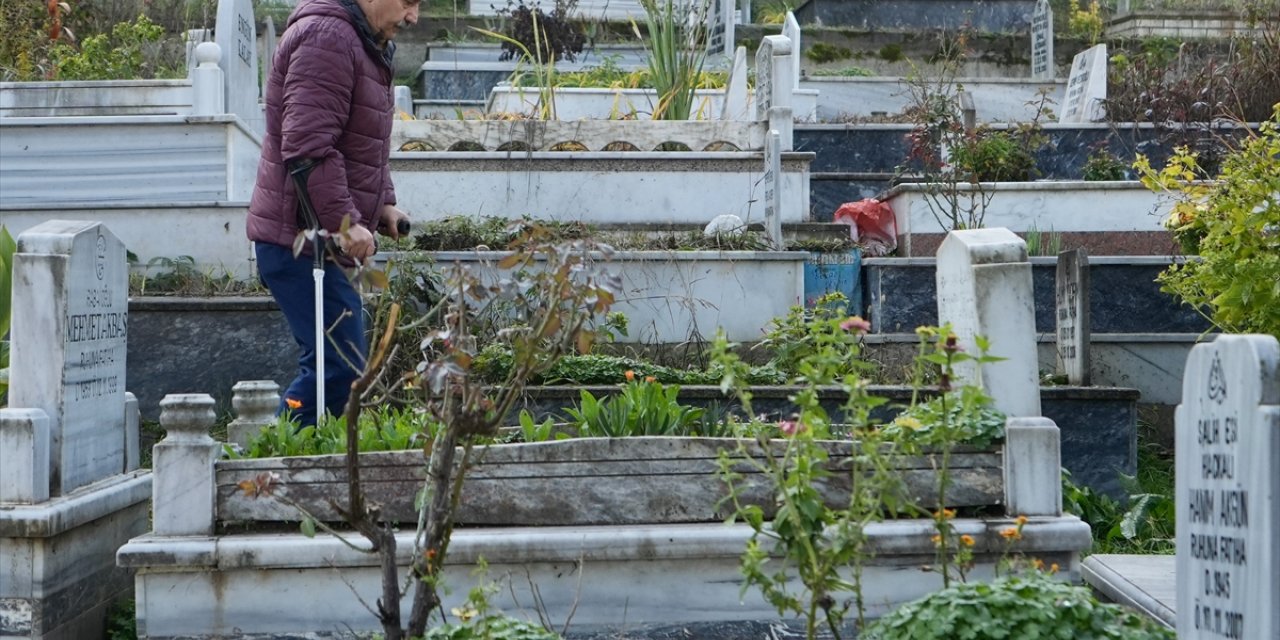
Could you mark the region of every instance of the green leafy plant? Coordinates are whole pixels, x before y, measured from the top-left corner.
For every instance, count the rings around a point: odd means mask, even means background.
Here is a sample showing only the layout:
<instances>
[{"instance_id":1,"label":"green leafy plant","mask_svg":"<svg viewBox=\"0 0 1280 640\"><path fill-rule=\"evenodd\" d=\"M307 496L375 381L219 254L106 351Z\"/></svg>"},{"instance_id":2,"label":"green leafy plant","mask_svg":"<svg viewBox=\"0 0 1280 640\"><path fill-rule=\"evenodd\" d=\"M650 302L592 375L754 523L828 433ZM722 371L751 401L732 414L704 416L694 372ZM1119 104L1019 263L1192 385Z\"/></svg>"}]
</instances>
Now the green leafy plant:
<instances>
[{"instance_id":1,"label":"green leafy plant","mask_svg":"<svg viewBox=\"0 0 1280 640\"><path fill-rule=\"evenodd\" d=\"M959 390L953 390L909 407L883 428L891 433L901 431L921 446L941 446L951 443L986 448L1003 440L1006 417L1003 413L989 406L989 399L985 395L974 393L974 388L966 387Z\"/></svg>"},{"instance_id":2,"label":"green leafy plant","mask_svg":"<svg viewBox=\"0 0 1280 640\"><path fill-rule=\"evenodd\" d=\"M587 390L581 391L579 407L565 409L571 420L569 425L583 437L671 436L699 435L703 428L701 420L705 410L681 404L678 400L679 386L665 385L652 380L636 380L633 372L628 372L628 380L618 394L597 399Z\"/></svg>"},{"instance_id":3,"label":"green leafy plant","mask_svg":"<svg viewBox=\"0 0 1280 640\"><path fill-rule=\"evenodd\" d=\"M841 326L850 318L852 309L848 298L841 292L832 292L815 299L812 309L794 305L785 317L776 318L771 321L757 347L771 352L770 364L778 371L803 380L814 373L814 358L827 357L841 374L867 370L869 363L857 357L859 352L857 341L848 340L849 328Z\"/></svg>"},{"instance_id":4,"label":"green leafy plant","mask_svg":"<svg viewBox=\"0 0 1280 640\"><path fill-rule=\"evenodd\" d=\"M251 439L242 453L226 446L228 456L235 458L256 458L337 454L346 452L348 445L345 417L321 422L317 425L301 427L283 415L273 424L265 427ZM357 450L362 452L407 450L422 447L441 427L423 413L397 410L390 407L381 407L360 416L356 438Z\"/></svg>"},{"instance_id":5,"label":"green leafy plant","mask_svg":"<svg viewBox=\"0 0 1280 640\"><path fill-rule=\"evenodd\" d=\"M266 290L257 279L243 280L224 270L220 272L212 267L200 267L192 256L185 255L172 258L163 256L154 257L144 266L139 268L136 264L132 267L129 279L130 294L144 296L148 295L211 296L266 294Z\"/></svg>"},{"instance_id":6,"label":"green leafy plant","mask_svg":"<svg viewBox=\"0 0 1280 640\"><path fill-rule=\"evenodd\" d=\"M1062 241L1062 233L1051 230L1042 231L1034 225L1024 234L1027 250L1029 256L1056 256L1061 251Z\"/></svg>"},{"instance_id":7,"label":"green leafy plant","mask_svg":"<svg viewBox=\"0 0 1280 640\"><path fill-rule=\"evenodd\" d=\"M1005 576L989 582L959 583L897 608L874 623L860 636L866 640L952 640L959 638L974 640L1001 640L1009 638L1085 638L1127 640L1174 640L1175 633L1119 605L1100 603L1088 588L1064 583L1039 572L1023 576Z\"/></svg>"},{"instance_id":8,"label":"green leafy plant","mask_svg":"<svg viewBox=\"0 0 1280 640\"><path fill-rule=\"evenodd\" d=\"M689 4L672 0L642 0L641 4L645 11L647 38L641 35L638 28L634 28L637 38L643 39L648 55L648 68L659 99L651 114L654 120L688 120L692 116L697 82L702 73L707 42L706 19L708 3L701 0L692 5L692 16Z\"/></svg>"},{"instance_id":9,"label":"green leafy plant","mask_svg":"<svg viewBox=\"0 0 1280 640\"><path fill-rule=\"evenodd\" d=\"M88 37L82 41L78 50L71 45L61 42L55 45L53 54L56 59L56 74L60 80L100 80L146 78L175 78L185 74L185 65L171 60L165 62L149 52L158 48L164 37L164 28L154 23L145 15L140 15L132 22L123 22L115 25L109 34L100 34Z\"/></svg>"},{"instance_id":10,"label":"green leafy plant","mask_svg":"<svg viewBox=\"0 0 1280 640\"><path fill-rule=\"evenodd\" d=\"M0 2L0 32L5 34L0 40L0 81L31 81L53 79L56 69L56 59L53 52L59 42L72 39L70 29L64 25L64 20L71 10L70 4L65 2L33 2Z\"/></svg>"},{"instance_id":11,"label":"green leafy plant","mask_svg":"<svg viewBox=\"0 0 1280 640\"><path fill-rule=\"evenodd\" d=\"M1034 140L1024 138L1015 130L980 128L973 133L964 137L961 143L951 149L951 163L971 182L1028 181L1036 176L1035 161L1033 154Z\"/></svg>"},{"instance_id":12,"label":"green leafy plant","mask_svg":"<svg viewBox=\"0 0 1280 640\"><path fill-rule=\"evenodd\" d=\"M853 53L849 48L835 45L821 41L817 41L809 48L804 53L805 57L814 62L820 64L849 59L853 57Z\"/></svg>"},{"instance_id":13,"label":"green leafy plant","mask_svg":"<svg viewBox=\"0 0 1280 640\"><path fill-rule=\"evenodd\" d=\"M452 608L450 612L460 623L445 623L429 630L423 640L559 640L561 636L541 625L517 619L494 610L490 603L491 598L500 591L500 585L488 579L488 564L482 556L473 574L477 580L477 584L469 590L467 600L461 606Z\"/></svg>"},{"instance_id":14,"label":"green leafy plant","mask_svg":"<svg viewBox=\"0 0 1280 640\"><path fill-rule=\"evenodd\" d=\"M1117 181L1126 179L1126 165L1107 149L1105 145L1101 145L1094 148L1090 153L1083 167L1082 176L1085 181Z\"/></svg>"},{"instance_id":15,"label":"green leafy plant","mask_svg":"<svg viewBox=\"0 0 1280 640\"><path fill-rule=\"evenodd\" d=\"M522 442L542 442L554 439L560 439L569 435L562 433L557 433L555 429L555 422L551 417L538 424L527 410L521 410L518 419Z\"/></svg>"},{"instance_id":16,"label":"green leafy plant","mask_svg":"<svg viewBox=\"0 0 1280 640\"><path fill-rule=\"evenodd\" d=\"M869 424L870 410L883 401L867 395L859 375L844 368L840 355L855 351L865 324L847 317L843 335L831 334L816 344L816 351L800 365L805 372L806 387L791 398L800 411L796 416L760 433L761 457L752 456L744 446L735 457L723 451L719 459L720 473L728 488L727 501L732 509L729 521L743 521L753 530L739 566L745 579L743 590L755 587L781 615L794 614L804 619L807 638L814 638L822 625L839 637L838 627L852 607L861 621L866 612L862 592L862 567L870 552L865 528L885 515L910 509L900 475L894 472L890 460L898 448L883 430L858 429ZM818 489L832 474L827 464L830 456L821 442L832 437L832 421L818 399L817 388L834 384L847 394L843 421L860 435L849 460L850 496L847 506L832 508ZM747 367L720 333L713 344L713 358L725 372L722 389L732 390L748 415L752 415L750 390L742 383ZM744 502L740 491L745 477L738 469L743 459L768 482L777 510L771 523L760 506ZM783 438L782 447L775 447L766 439L773 433ZM794 576L800 580L799 590L790 580ZM853 594L852 601L840 599L846 594ZM847 580L840 571L850 571Z\"/></svg>"},{"instance_id":17,"label":"green leafy plant","mask_svg":"<svg viewBox=\"0 0 1280 640\"><path fill-rule=\"evenodd\" d=\"M1174 294L1209 318L1221 331L1235 333L1263 333L1280 336L1280 244L1280 203L1275 194L1280 192L1280 102L1269 121L1262 123L1259 135L1252 136L1226 158L1219 178L1211 183L1197 182L1196 157L1184 149L1178 151L1165 169L1156 174L1143 156L1135 164L1145 184L1154 190L1173 193L1178 199L1166 224L1186 249L1193 249L1202 258L1172 265L1158 277L1164 291Z\"/></svg>"},{"instance_id":18,"label":"green leafy plant","mask_svg":"<svg viewBox=\"0 0 1280 640\"><path fill-rule=\"evenodd\" d=\"M1104 28L1104 23L1100 3L1096 0L1091 0L1086 8L1081 8L1079 0L1068 0L1068 16L1067 33L1074 37L1081 38L1091 45L1097 44L1101 39Z\"/></svg>"},{"instance_id":19,"label":"green leafy plant","mask_svg":"<svg viewBox=\"0 0 1280 640\"><path fill-rule=\"evenodd\" d=\"M906 83L910 98L907 114L914 127L908 137L908 155L898 170L903 176L924 183L926 200L932 214L944 230L982 228L987 206L995 194L984 185L991 181L1030 180L1036 176L1034 153L1048 142L1040 127L1041 120L1052 116L1051 101L1048 90L1041 90L1029 104L1035 114L1032 120L1008 129L997 129L986 126L967 128L959 94L963 88L955 79L966 60L966 47L973 34L966 29L949 37L945 34L936 61L938 72L925 74L914 67Z\"/></svg>"}]
</instances>

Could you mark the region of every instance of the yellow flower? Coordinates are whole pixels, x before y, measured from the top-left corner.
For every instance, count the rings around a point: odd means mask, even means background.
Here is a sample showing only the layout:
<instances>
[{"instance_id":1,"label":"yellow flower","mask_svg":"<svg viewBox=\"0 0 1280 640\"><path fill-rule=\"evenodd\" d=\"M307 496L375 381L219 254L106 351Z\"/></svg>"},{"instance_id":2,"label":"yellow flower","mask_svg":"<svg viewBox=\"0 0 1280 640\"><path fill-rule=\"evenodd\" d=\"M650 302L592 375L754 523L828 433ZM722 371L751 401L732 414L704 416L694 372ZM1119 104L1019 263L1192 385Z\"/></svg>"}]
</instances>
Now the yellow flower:
<instances>
[{"instance_id":1,"label":"yellow flower","mask_svg":"<svg viewBox=\"0 0 1280 640\"><path fill-rule=\"evenodd\" d=\"M1049 572L1052 574L1058 572L1060 568L1058 564L1056 563L1052 563L1049 568Z\"/></svg>"},{"instance_id":2,"label":"yellow flower","mask_svg":"<svg viewBox=\"0 0 1280 640\"><path fill-rule=\"evenodd\" d=\"M452 614L463 622L466 622L473 618L478 614L477 610L467 604L466 606L460 608L456 607L451 609Z\"/></svg>"},{"instance_id":3,"label":"yellow flower","mask_svg":"<svg viewBox=\"0 0 1280 640\"><path fill-rule=\"evenodd\" d=\"M292 398L286 398L285 402L288 408L294 410L300 409L302 406L302 401Z\"/></svg>"},{"instance_id":4,"label":"yellow flower","mask_svg":"<svg viewBox=\"0 0 1280 640\"><path fill-rule=\"evenodd\" d=\"M894 424L914 430L917 430L923 427L923 425L920 420L909 416L900 416L894 420Z\"/></svg>"},{"instance_id":5,"label":"yellow flower","mask_svg":"<svg viewBox=\"0 0 1280 640\"><path fill-rule=\"evenodd\" d=\"M956 515L956 511L953 509L947 509L945 508L940 511L935 511L933 515L934 515L935 520L949 520L954 519Z\"/></svg>"},{"instance_id":6,"label":"yellow flower","mask_svg":"<svg viewBox=\"0 0 1280 640\"><path fill-rule=\"evenodd\" d=\"M1043 559L1036 558L1032 560L1033 567L1037 570L1043 570L1045 565Z\"/></svg>"},{"instance_id":7,"label":"yellow flower","mask_svg":"<svg viewBox=\"0 0 1280 640\"><path fill-rule=\"evenodd\" d=\"M960 541L964 546L971 547L975 546L975 539L970 535L965 534L960 537Z\"/></svg>"},{"instance_id":8,"label":"yellow flower","mask_svg":"<svg viewBox=\"0 0 1280 640\"><path fill-rule=\"evenodd\" d=\"M1015 524L1020 528L1026 525L1028 521L1028 517L1024 515L1019 515L1015 520Z\"/></svg>"},{"instance_id":9,"label":"yellow flower","mask_svg":"<svg viewBox=\"0 0 1280 640\"><path fill-rule=\"evenodd\" d=\"M940 545L942 541L942 539L940 535L935 534L931 537L931 541L936 545Z\"/></svg>"},{"instance_id":10,"label":"yellow flower","mask_svg":"<svg viewBox=\"0 0 1280 640\"><path fill-rule=\"evenodd\" d=\"M1000 535L1008 541L1016 541L1022 538L1021 532L1015 527L1008 527L1001 530Z\"/></svg>"}]
</instances>

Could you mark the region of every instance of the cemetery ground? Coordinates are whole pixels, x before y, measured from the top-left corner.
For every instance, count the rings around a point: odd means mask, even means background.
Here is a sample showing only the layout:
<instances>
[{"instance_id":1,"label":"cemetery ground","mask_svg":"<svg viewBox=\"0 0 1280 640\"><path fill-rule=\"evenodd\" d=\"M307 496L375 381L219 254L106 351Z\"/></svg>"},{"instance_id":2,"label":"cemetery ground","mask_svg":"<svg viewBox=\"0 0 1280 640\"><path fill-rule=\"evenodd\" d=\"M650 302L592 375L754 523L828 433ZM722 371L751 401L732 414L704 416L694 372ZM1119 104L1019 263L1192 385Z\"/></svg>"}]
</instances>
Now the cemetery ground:
<instances>
[{"instance_id":1,"label":"cemetery ground","mask_svg":"<svg viewBox=\"0 0 1280 640\"><path fill-rule=\"evenodd\" d=\"M0 239L0 320L11 321L7 407L0 411L0 637L61 638L110 637L478 637L511 638L984 637L1068 631L1077 637L1270 639L1280 635L1278 397L1275 244L1280 184L1280 56L1276 21L1217 15L1184 26L1135 2L1112 9L1015 0L973 3L963 22L921 0L850 3L741 7L755 24L735 24L733 4L708 3L684 50L716 60L683 120L666 120L655 88L607 89L593 106L591 83L635 84L657 48L632 46L663 27L587 29L546 13L554 50L590 33L580 60L548 72L491 61L504 45L473 42L475 18L439 4L432 43L403 41L391 169L416 233L354 276L369 287L370 354L345 415L305 430L273 416L294 364L287 331L244 260L243 214L262 126L255 86L284 18L271 3L218 2L216 31L168 42L149 20L55 7L26 16L6 8L3 79L84 79L0 84L0 208L19 241ZM160 2L151 13L173 33L191 26ZM89 39L97 20L125 23L111 41ZM578 15L645 8L581 2ZM1197 40L1174 49L1146 30ZM497 24L518 34L521 17L512 8Z\"/></svg>"}]
</instances>

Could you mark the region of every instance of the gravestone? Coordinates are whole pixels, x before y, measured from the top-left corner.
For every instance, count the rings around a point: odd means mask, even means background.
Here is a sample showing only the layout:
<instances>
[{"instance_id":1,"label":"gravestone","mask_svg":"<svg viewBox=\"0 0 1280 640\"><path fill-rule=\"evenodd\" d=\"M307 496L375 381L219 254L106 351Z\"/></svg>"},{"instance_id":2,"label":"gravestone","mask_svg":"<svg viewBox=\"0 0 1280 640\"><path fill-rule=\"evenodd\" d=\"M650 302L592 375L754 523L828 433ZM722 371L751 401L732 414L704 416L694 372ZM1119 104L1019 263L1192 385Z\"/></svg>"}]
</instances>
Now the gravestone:
<instances>
[{"instance_id":1,"label":"gravestone","mask_svg":"<svg viewBox=\"0 0 1280 640\"><path fill-rule=\"evenodd\" d=\"M793 55L791 55L791 75L792 89L798 89L801 75L800 58L799 54L802 50L801 31L800 26L793 12L788 11L785 16L782 31L782 35L790 39Z\"/></svg>"},{"instance_id":2,"label":"gravestone","mask_svg":"<svg viewBox=\"0 0 1280 640\"><path fill-rule=\"evenodd\" d=\"M745 121L750 117L748 86L748 74L745 47L736 47L725 90L725 98L720 116L720 120Z\"/></svg>"},{"instance_id":3,"label":"gravestone","mask_svg":"<svg viewBox=\"0 0 1280 640\"><path fill-rule=\"evenodd\" d=\"M1031 56L1032 78L1038 80L1053 80L1056 74L1054 55L1053 13L1048 0L1039 0L1032 15L1031 32L1032 52Z\"/></svg>"},{"instance_id":4,"label":"gravestone","mask_svg":"<svg viewBox=\"0 0 1280 640\"><path fill-rule=\"evenodd\" d=\"M707 53L713 62L719 58L731 56L735 46L735 8L733 0L712 0L711 4L704 17L707 35ZM695 4L690 6L699 6Z\"/></svg>"},{"instance_id":5,"label":"gravestone","mask_svg":"<svg viewBox=\"0 0 1280 640\"><path fill-rule=\"evenodd\" d=\"M773 43L769 40L770 36L765 36L758 47L755 59L756 79L754 97L757 120L768 120L769 110L772 106L773 86Z\"/></svg>"},{"instance_id":6,"label":"gravestone","mask_svg":"<svg viewBox=\"0 0 1280 640\"><path fill-rule=\"evenodd\" d=\"M781 181L782 177L781 162L781 137L779 131L771 129L767 132L765 142L765 164L763 177L765 213L765 227L772 249L776 251L784 250L781 227Z\"/></svg>"},{"instance_id":7,"label":"gravestone","mask_svg":"<svg viewBox=\"0 0 1280 640\"><path fill-rule=\"evenodd\" d=\"M1086 386L1090 385L1090 349L1089 266L1087 253L1083 248L1059 253L1056 271L1055 288L1055 308L1058 366L1058 373L1066 376L1070 385Z\"/></svg>"},{"instance_id":8,"label":"gravestone","mask_svg":"<svg viewBox=\"0 0 1280 640\"><path fill-rule=\"evenodd\" d=\"M20 234L13 262L11 371L8 408L0 408L0 638L54 640L102 637L109 606L132 589L132 573L115 565L115 552L131 538L144 534L148 526L151 471L139 469L138 402L124 392L127 327L127 266L123 244L99 222L47 221Z\"/></svg>"},{"instance_id":9,"label":"gravestone","mask_svg":"<svg viewBox=\"0 0 1280 640\"><path fill-rule=\"evenodd\" d=\"M967 353L977 355L976 335L990 339L990 355L1002 357L1002 361L984 364L980 368L973 362L961 363L955 368L961 379L980 384L992 398L994 407L1011 417L1037 417L1041 415L1031 270L1024 241L1006 228L951 231L944 239L937 253L937 306L940 323L950 323L961 347Z\"/></svg>"},{"instance_id":10,"label":"gravestone","mask_svg":"<svg viewBox=\"0 0 1280 640\"><path fill-rule=\"evenodd\" d=\"M264 46L265 68L263 75L264 80L270 78L273 68L275 52L277 47L277 33L272 16L266 16L264 24Z\"/></svg>"},{"instance_id":11,"label":"gravestone","mask_svg":"<svg viewBox=\"0 0 1280 640\"><path fill-rule=\"evenodd\" d=\"M1105 116L1102 105L1107 97L1107 48L1105 44L1099 44L1074 56L1066 88L1061 121L1069 123L1081 123L1102 120Z\"/></svg>"},{"instance_id":12,"label":"gravestone","mask_svg":"<svg viewBox=\"0 0 1280 640\"><path fill-rule=\"evenodd\" d=\"M82 221L48 221L19 235L14 263L10 406L43 410L48 417L51 495L60 495L125 470L125 377L128 312L128 272L124 245L101 223Z\"/></svg>"},{"instance_id":13,"label":"gravestone","mask_svg":"<svg viewBox=\"0 0 1280 640\"><path fill-rule=\"evenodd\" d=\"M219 0L214 36L217 44L221 47L222 55L219 65L224 72L225 104L228 113L235 114L252 129L261 130L263 115L258 105L260 96L256 34L256 24L251 0Z\"/></svg>"},{"instance_id":14,"label":"gravestone","mask_svg":"<svg viewBox=\"0 0 1280 640\"><path fill-rule=\"evenodd\" d=\"M1280 498L1280 345L1274 337L1257 335L1222 335L1211 343L1195 345L1187 360L1183 382L1183 398L1175 413L1176 439L1176 522L1177 630L1180 640L1271 639L1280 637L1280 505L1275 504Z\"/></svg>"}]
</instances>

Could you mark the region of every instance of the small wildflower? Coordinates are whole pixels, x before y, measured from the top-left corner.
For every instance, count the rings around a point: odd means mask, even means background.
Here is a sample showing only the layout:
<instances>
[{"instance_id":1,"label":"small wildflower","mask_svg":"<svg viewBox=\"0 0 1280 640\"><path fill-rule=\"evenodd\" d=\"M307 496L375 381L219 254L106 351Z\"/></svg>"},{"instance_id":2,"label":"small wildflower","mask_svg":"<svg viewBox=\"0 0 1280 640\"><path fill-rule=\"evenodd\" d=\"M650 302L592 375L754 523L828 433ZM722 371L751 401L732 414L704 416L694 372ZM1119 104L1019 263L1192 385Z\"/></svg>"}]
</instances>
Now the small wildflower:
<instances>
[{"instance_id":1,"label":"small wildflower","mask_svg":"<svg viewBox=\"0 0 1280 640\"><path fill-rule=\"evenodd\" d=\"M940 545L942 541L942 539L941 535L936 534L931 537L931 541L936 545Z\"/></svg>"},{"instance_id":2,"label":"small wildflower","mask_svg":"<svg viewBox=\"0 0 1280 640\"><path fill-rule=\"evenodd\" d=\"M1028 521L1028 517L1024 515L1019 515L1015 520L1015 524L1020 528L1026 525Z\"/></svg>"},{"instance_id":3,"label":"small wildflower","mask_svg":"<svg viewBox=\"0 0 1280 640\"><path fill-rule=\"evenodd\" d=\"M951 333L947 335L944 343L943 350L949 353L954 353L963 351L963 348L958 343L958 339L955 333Z\"/></svg>"},{"instance_id":4,"label":"small wildflower","mask_svg":"<svg viewBox=\"0 0 1280 640\"><path fill-rule=\"evenodd\" d=\"M1044 560L1036 558L1032 560L1033 567L1037 570L1043 570L1045 566Z\"/></svg>"},{"instance_id":5,"label":"small wildflower","mask_svg":"<svg viewBox=\"0 0 1280 640\"><path fill-rule=\"evenodd\" d=\"M302 406L302 401L292 398L286 398L285 402L288 408L294 410L300 409Z\"/></svg>"},{"instance_id":6,"label":"small wildflower","mask_svg":"<svg viewBox=\"0 0 1280 640\"><path fill-rule=\"evenodd\" d=\"M646 376L644 380L645 380L646 383L655 383L656 381L656 377L654 376Z\"/></svg>"},{"instance_id":7,"label":"small wildflower","mask_svg":"<svg viewBox=\"0 0 1280 640\"><path fill-rule=\"evenodd\" d=\"M468 605L463 607L455 607L451 609L451 613L456 617L463 622L467 622L476 616L479 612L474 608Z\"/></svg>"},{"instance_id":8,"label":"small wildflower","mask_svg":"<svg viewBox=\"0 0 1280 640\"><path fill-rule=\"evenodd\" d=\"M627 382L633 382L635 379L636 373L632 370L627 370L624 375Z\"/></svg>"},{"instance_id":9,"label":"small wildflower","mask_svg":"<svg viewBox=\"0 0 1280 640\"><path fill-rule=\"evenodd\" d=\"M840 328L845 331L852 331L860 334L864 334L870 331L871 327L869 322L859 316L851 316L840 324Z\"/></svg>"},{"instance_id":10,"label":"small wildflower","mask_svg":"<svg viewBox=\"0 0 1280 640\"><path fill-rule=\"evenodd\" d=\"M964 546L969 547L973 547L976 542L972 535L965 534L960 537L960 541Z\"/></svg>"},{"instance_id":11,"label":"small wildflower","mask_svg":"<svg viewBox=\"0 0 1280 640\"><path fill-rule=\"evenodd\" d=\"M1022 538L1021 532L1015 527L1008 527L1001 530L1000 535L1008 541L1016 541Z\"/></svg>"},{"instance_id":12,"label":"small wildflower","mask_svg":"<svg viewBox=\"0 0 1280 640\"><path fill-rule=\"evenodd\" d=\"M934 515L935 520L949 520L954 519L956 515L956 511L953 509L947 509L945 508L940 511L935 511L933 515Z\"/></svg>"},{"instance_id":13,"label":"small wildflower","mask_svg":"<svg viewBox=\"0 0 1280 640\"><path fill-rule=\"evenodd\" d=\"M780 431L787 436L793 436L805 432L805 426L801 423L797 421L782 421L778 423Z\"/></svg>"},{"instance_id":14,"label":"small wildflower","mask_svg":"<svg viewBox=\"0 0 1280 640\"><path fill-rule=\"evenodd\" d=\"M1049 573L1054 574L1058 572L1060 568L1058 564L1059 563L1052 563L1049 567Z\"/></svg>"}]
</instances>

